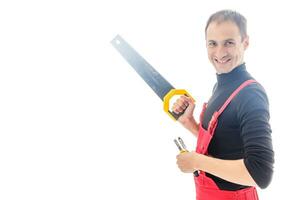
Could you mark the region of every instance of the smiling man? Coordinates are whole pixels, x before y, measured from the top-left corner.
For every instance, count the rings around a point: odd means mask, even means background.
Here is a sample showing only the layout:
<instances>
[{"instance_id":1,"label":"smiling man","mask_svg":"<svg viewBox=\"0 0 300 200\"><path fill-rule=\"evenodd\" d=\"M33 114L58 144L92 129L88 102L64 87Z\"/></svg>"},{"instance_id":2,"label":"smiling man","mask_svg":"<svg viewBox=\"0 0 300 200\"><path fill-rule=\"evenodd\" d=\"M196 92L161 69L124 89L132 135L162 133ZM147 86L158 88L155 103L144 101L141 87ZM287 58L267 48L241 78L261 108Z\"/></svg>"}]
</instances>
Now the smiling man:
<instances>
[{"instance_id":1,"label":"smiling man","mask_svg":"<svg viewBox=\"0 0 300 200\"><path fill-rule=\"evenodd\" d=\"M231 72L233 69L243 63L243 56L244 52L247 48L249 43L249 37L244 32L240 33L239 29L235 22L229 21L220 22L216 21L212 21L209 25L206 30L208 56L211 62L214 66L218 74L227 73Z\"/></svg>"},{"instance_id":2,"label":"smiling man","mask_svg":"<svg viewBox=\"0 0 300 200\"><path fill-rule=\"evenodd\" d=\"M206 36L206 45L209 59L216 71L217 81L213 89L213 93L208 102L204 104L199 123L193 118L193 113L195 106L194 102L189 98L185 96L180 97L173 106L173 111L177 113L184 112L178 120L186 128L197 137L197 148L195 152L182 153L177 156L177 164L181 171L188 173L199 171L199 176L195 177L196 189L196 196L197 200L219 200L223 199L250 200L257 200L258 196L256 191L256 187L265 188L270 184L273 172L274 154L272 146L271 129L269 122L269 105L267 96L263 87L247 72L244 60L244 53L249 45L249 38L247 34L246 23L246 19L240 14L234 11L228 10L222 10L212 15L209 19L205 28Z\"/></svg>"}]
</instances>

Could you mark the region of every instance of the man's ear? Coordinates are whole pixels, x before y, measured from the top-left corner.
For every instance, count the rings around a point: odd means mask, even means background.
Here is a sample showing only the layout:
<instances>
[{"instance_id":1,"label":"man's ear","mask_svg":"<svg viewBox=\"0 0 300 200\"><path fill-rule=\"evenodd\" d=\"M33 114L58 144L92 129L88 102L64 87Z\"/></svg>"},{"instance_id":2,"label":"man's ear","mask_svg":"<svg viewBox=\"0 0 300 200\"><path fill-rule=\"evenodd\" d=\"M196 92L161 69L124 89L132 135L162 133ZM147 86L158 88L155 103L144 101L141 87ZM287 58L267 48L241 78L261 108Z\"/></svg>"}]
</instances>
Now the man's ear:
<instances>
[{"instance_id":1,"label":"man's ear","mask_svg":"<svg viewBox=\"0 0 300 200\"><path fill-rule=\"evenodd\" d=\"M243 42L244 50L246 50L248 48L249 44L249 36L246 36L243 41L242 44Z\"/></svg>"}]
</instances>

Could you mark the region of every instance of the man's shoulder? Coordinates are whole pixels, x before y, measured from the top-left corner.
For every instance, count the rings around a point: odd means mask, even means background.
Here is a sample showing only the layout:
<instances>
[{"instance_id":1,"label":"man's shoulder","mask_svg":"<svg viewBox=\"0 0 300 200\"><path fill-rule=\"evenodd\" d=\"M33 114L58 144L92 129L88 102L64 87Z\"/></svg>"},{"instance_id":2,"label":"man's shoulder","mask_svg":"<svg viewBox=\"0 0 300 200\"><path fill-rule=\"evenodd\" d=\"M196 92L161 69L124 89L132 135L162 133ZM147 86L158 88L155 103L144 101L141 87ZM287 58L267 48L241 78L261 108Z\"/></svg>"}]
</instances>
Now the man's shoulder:
<instances>
[{"instance_id":1,"label":"man's shoulder","mask_svg":"<svg viewBox=\"0 0 300 200\"><path fill-rule=\"evenodd\" d=\"M263 86L259 82L255 82L253 83L252 83L243 88L239 93L239 95L244 96L250 96L260 94L262 93L266 95L266 92Z\"/></svg>"},{"instance_id":2,"label":"man's shoulder","mask_svg":"<svg viewBox=\"0 0 300 200\"><path fill-rule=\"evenodd\" d=\"M267 106L269 103L267 94L264 88L260 83L256 82L247 86L241 90L234 100L235 100L236 103L242 106L249 105L246 107L251 106L256 107L260 105L260 106L265 105Z\"/></svg>"}]
</instances>

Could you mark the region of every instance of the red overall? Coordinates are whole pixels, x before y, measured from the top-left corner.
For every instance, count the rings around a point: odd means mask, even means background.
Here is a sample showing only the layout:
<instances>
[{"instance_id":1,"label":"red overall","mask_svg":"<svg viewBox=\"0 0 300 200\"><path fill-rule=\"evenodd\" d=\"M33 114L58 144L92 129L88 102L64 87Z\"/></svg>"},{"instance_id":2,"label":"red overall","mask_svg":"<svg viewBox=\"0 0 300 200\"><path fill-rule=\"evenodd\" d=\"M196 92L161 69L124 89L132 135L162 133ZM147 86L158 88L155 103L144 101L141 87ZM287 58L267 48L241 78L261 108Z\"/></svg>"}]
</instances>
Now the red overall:
<instances>
[{"instance_id":1,"label":"red overall","mask_svg":"<svg viewBox=\"0 0 300 200\"><path fill-rule=\"evenodd\" d=\"M257 193L255 187L250 187L245 189L234 191L220 190L213 180L205 175L205 174L202 170L197 178L195 176L196 194L196 200L258 200ZM200 114L199 134L198 136L196 152L201 154L208 155L207 149L216 129L218 121L218 118L226 108L231 101L239 92L241 90L248 85L257 81L254 80L247 80L237 88L226 101L220 109L214 113L209 123L207 131L202 126L203 117L208 103L204 103L201 115Z\"/></svg>"}]
</instances>

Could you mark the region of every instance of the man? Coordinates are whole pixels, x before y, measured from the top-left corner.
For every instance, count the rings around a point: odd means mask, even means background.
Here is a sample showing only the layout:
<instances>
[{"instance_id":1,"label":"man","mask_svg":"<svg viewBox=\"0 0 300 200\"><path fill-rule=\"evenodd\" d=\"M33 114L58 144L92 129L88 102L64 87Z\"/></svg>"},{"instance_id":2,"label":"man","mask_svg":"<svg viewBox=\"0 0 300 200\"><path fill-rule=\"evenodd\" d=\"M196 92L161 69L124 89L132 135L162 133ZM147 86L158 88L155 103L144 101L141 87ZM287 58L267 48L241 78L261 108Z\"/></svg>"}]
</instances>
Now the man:
<instances>
[{"instance_id":1,"label":"man","mask_svg":"<svg viewBox=\"0 0 300 200\"><path fill-rule=\"evenodd\" d=\"M205 28L206 36L206 45L209 59L216 71L217 82L213 89L213 93L207 104L204 105L199 123L194 119L193 114L195 104L189 97L181 96L174 104L172 109L176 113L180 113L184 112L178 120L186 128L195 135L198 139L196 152L181 153L177 157L177 164L181 171L188 173L199 171L199 176L195 177L197 200L232 199L249 199L254 200L258 199L255 187L265 188L270 184L273 172L274 154L272 146L271 131L269 123L269 109L267 96L262 86L255 81L251 75L247 72L243 57L244 57L244 52L248 47L249 43L249 39L246 28L246 19L240 14L234 11L228 10L224 10L215 13L210 17Z\"/></svg>"}]
</instances>

